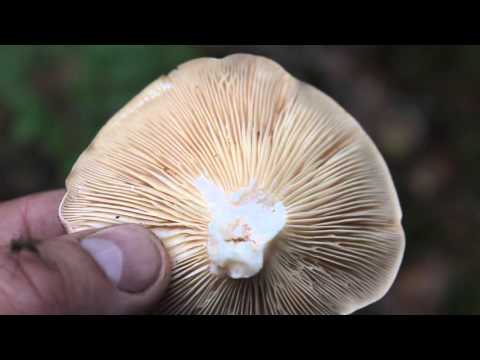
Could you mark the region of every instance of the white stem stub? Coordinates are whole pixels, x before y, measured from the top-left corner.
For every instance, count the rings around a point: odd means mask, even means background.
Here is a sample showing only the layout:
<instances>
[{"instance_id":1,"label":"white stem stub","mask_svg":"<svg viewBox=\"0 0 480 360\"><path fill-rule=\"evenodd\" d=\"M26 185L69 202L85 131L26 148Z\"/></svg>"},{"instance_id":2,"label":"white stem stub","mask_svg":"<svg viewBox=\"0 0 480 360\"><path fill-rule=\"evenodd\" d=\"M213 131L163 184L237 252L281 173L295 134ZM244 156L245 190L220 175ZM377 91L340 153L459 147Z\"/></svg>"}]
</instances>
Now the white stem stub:
<instances>
[{"instance_id":1,"label":"white stem stub","mask_svg":"<svg viewBox=\"0 0 480 360\"><path fill-rule=\"evenodd\" d=\"M227 275L234 279L250 278L255 275L262 269L264 262L264 257L270 243L284 227L286 219L286 210L281 202L275 203L269 199L267 194L257 189L254 181L249 186L233 193L227 194L218 186L201 176L193 183L207 202L211 215L211 221L209 225L209 235L207 247L209 257L211 262L210 271L218 275Z\"/></svg>"}]
</instances>

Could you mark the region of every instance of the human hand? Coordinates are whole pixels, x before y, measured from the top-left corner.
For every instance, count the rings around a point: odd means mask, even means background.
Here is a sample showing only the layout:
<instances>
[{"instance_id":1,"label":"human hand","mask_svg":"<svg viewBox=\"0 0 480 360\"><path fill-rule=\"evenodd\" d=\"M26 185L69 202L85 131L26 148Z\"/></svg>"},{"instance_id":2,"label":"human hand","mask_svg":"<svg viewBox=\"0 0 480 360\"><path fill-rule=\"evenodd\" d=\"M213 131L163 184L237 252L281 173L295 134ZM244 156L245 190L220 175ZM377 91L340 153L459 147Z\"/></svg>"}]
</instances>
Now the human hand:
<instances>
[{"instance_id":1,"label":"human hand","mask_svg":"<svg viewBox=\"0 0 480 360\"><path fill-rule=\"evenodd\" d=\"M136 225L121 225L99 230L90 230L72 234L66 234L56 213L65 191L54 191L27 196L0 204L0 314L135 314L147 312L160 298L168 285L170 273L170 263L165 250L150 231Z\"/></svg>"}]
</instances>

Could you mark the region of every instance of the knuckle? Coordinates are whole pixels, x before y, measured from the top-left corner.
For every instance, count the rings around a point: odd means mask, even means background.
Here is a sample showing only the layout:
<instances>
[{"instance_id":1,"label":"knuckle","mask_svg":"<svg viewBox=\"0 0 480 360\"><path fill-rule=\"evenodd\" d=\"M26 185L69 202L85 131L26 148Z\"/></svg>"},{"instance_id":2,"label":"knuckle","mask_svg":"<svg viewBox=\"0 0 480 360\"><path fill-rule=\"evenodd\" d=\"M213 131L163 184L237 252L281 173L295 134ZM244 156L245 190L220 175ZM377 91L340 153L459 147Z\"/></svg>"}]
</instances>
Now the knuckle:
<instances>
[{"instance_id":1,"label":"knuckle","mask_svg":"<svg viewBox=\"0 0 480 360\"><path fill-rule=\"evenodd\" d=\"M6 254L6 256L0 256L0 258L5 259L0 267L0 312L15 314L56 314L62 312L66 306L66 300L61 274L53 268L47 266L37 254L25 253L17 254Z\"/></svg>"}]
</instances>

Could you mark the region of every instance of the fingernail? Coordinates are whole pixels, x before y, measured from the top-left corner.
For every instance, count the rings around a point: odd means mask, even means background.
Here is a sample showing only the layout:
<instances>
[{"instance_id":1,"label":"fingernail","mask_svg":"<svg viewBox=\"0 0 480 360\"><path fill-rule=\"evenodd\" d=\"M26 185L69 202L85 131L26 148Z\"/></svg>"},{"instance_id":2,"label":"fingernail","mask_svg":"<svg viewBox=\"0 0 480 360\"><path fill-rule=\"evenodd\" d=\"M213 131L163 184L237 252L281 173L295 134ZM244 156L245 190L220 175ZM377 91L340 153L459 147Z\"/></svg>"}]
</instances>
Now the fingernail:
<instances>
[{"instance_id":1,"label":"fingernail","mask_svg":"<svg viewBox=\"0 0 480 360\"><path fill-rule=\"evenodd\" d=\"M146 290L155 283L159 276L162 264L162 259L159 251L155 243L156 239L152 233L141 226L133 225L121 225L98 231L79 242L83 249L89 253L103 271L108 278L116 287L122 291L134 293L142 292Z\"/></svg>"}]
</instances>

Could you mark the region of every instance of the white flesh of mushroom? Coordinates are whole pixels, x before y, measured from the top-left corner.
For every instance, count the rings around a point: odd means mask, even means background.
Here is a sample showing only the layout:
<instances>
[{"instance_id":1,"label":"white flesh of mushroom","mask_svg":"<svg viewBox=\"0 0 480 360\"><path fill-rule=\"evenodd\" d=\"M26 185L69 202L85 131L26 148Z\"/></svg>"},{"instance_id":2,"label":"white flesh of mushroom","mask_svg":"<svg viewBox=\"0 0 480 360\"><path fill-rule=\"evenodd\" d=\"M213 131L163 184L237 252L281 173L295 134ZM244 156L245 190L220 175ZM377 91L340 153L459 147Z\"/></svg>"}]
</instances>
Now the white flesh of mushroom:
<instances>
[{"instance_id":1,"label":"white flesh of mushroom","mask_svg":"<svg viewBox=\"0 0 480 360\"><path fill-rule=\"evenodd\" d=\"M270 243L283 228L286 220L285 208L281 202L273 203L264 192L257 189L255 182L252 182L250 186L230 194L225 194L223 190L203 177L199 177L194 183L208 204L212 219L209 225L209 237L207 245L209 257L211 262L210 271L216 275L225 274L234 279L253 277L263 268L264 257Z\"/></svg>"}]
</instances>

